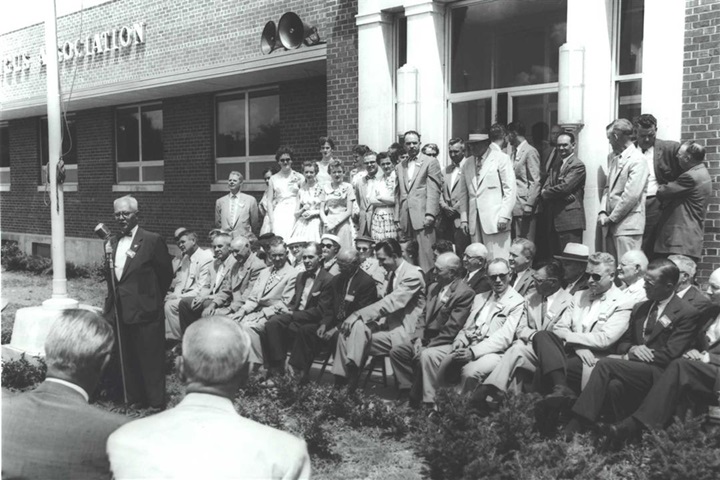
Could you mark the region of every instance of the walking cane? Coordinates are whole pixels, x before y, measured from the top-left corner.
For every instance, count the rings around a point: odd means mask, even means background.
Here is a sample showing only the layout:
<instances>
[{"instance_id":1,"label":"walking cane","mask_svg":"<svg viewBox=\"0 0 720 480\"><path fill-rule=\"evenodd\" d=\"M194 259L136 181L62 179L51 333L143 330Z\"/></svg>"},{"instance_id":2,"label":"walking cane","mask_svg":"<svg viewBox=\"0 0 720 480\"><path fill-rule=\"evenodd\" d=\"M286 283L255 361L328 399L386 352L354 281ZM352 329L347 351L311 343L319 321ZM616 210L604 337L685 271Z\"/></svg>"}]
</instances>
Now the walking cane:
<instances>
[{"instance_id":1,"label":"walking cane","mask_svg":"<svg viewBox=\"0 0 720 480\"><path fill-rule=\"evenodd\" d=\"M113 313L117 335L118 348L120 360L121 374L124 401L127 406L128 403L122 344L120 329L120 322L118 314L118 309L117 292L114 267L112 247L110 243L110 231L103 223L99 223L94 230L96 235L105 241L105 251L106 263L111 282L113 305Z\"/></svg>"}]
</instances>

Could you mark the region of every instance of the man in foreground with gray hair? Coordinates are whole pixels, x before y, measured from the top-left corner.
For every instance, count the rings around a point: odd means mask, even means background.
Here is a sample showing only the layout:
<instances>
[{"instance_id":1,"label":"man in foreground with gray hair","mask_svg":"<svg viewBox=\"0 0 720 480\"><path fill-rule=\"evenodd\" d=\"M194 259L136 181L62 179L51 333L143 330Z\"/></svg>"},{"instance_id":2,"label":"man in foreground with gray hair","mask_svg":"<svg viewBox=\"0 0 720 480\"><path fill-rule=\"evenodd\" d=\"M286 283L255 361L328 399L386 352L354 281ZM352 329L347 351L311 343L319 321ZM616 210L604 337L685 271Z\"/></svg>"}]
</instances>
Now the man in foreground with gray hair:
<instances>
[{"instance_id":1,"label":"man in foreground with gray hair","mask_svg":"<svg viewBox=\"0 0 720 480\"><path fill-rule=\"evenodd\" d=\"M99 382L102 371L110 359L114 338L112 327L99 315L88 310L73 309L63 311L52 327L45 342L47 373L45 381L33 391L15 396L3 396L2 421L2 478L106 478L110 476L109 465L104 446L109 435L130 419L88 405L88 400Z\"/></svg>"},{"instance_id":2,"label":"man in foreground with gray hair","mask_svg":"<svg viewBox=\"0 0 720 480\"><path fill-rule=\"evenodd\" d=\"M183 337L182 355L177 361L178 372L186 387L186 396L176 407L159 414L132 422L119 430L108 439L107 448L113 474L115 479L162 478L234 478L293 479L310 477L310 463L305 442L291 435L238 416L232 401L248 374L248 359L250 351L250 340L246 332L227 317L212 316L201 319L189 326Z\"/></svg>"}]
</instances>

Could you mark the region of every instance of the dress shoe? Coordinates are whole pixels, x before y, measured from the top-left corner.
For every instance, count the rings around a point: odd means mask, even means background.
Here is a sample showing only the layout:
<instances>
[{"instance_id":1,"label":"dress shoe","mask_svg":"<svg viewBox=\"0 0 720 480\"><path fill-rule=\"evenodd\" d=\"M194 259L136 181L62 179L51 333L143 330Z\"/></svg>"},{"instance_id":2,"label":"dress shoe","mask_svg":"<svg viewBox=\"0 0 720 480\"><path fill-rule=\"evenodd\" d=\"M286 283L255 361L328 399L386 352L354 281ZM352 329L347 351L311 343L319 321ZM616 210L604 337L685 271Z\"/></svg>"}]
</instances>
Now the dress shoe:
<instances>
[{"instance_id":1,"label":"dress shoe","mask_svg":"<svg viewBox=\"0 0 720 480\"><path fill-rule=\"evenodd\" d=\"M564 428L562 433L565 440L570 442L576 434L580 433L584 430L581 421L577 417L573 417Z\"/></svg>"},{"instance_id":2,"label":"dress shoe","mask_svg":"<svg viewBox=\"0 0 720 480\"><path fill-rule=\"evenodd\" d=\"M642 430L641 425L633 417L629 417L622 421L614 424L605 424L600 426L600 432L611 441L622 443L634 440L639 438Z\"/></svg>"},{"instance_id":3,"label":"dress shoe","mask_svg":"<svg viewBox=\"0 0 720 480\"><path fill-rule=\"evenodd\" d=\"M565 385L555 385L552 392L544 397L543 399L548 406L562 411L567 409L572 406L577 399L577 396L574 391Z\"/></svg>"},{"instance_id":4,"label":"dress shoe","mask_svg":"<svg viewBox=\"0 0 720 480\"><path fill-rule=\"evenodd\" d=\"M400 389L398 395L397 400L396 398L395 403L397 406L401 406L410 402L410 390L408 389Z\"/></svg>"}]
</instances>

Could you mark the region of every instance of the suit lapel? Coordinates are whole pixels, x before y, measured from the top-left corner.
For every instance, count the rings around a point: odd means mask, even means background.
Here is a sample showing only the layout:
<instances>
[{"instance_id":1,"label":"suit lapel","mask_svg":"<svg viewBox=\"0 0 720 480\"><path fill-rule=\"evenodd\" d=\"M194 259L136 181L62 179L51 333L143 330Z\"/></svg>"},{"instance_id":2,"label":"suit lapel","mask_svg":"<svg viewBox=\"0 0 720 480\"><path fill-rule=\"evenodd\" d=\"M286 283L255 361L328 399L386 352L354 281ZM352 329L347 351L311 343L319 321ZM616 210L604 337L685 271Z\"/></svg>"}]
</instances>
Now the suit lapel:
<instances>
[{"instance_id":1,"label":"suit lapel","mask_svg":"<svg viewBox=\"0 0 720 480\"><path fill-rule=\"evenodd\" d=\"M659 168L659 166L662 160L663 152L657 141L653 147L654 154L653 157L653 164L655 176L657 178L663 178L662 173Z\"/></svg>"},{"instance_id":2,"label":"suit lapel","mask_svg":"<svg viewBox=\"0 0 720 480\"><path fill-rule=\"evenodd\" d=\"M420 165L421 166L416 166L413 178L409 179L408 190L408 191L411 190L414 185L416 181L420 176L422 169L426 167L425 163L427 163L423 160ZM417 162L420 158L420 156L419 156L414 160L417 164Z\"/></svg>"},{"instance_id":3,"label":"suit lapel","mask_svg":"<svg viewBox=\"0 0 720 480\"><path fill-rule=\"evenodd\" d=\"M138 250L141 248L144 238L144 231L139 227L127 252L135 252L132 254L127 256L122 275L120 279L124 278L129 273L130 269L134 263L133 261L137 255Z\"/></svg>"},{"instance_id":4,"label":"suit lapel","mask_svg":"<svg viewBox=\"0 0 720 480\"><path fill-rule=\"evenodd\" d=\"M635 330L636 338L639 343L643 341L644 337L643 326L648 315L653 301L647 301L642 306L637 312L638 316L635 320L633 327Z\"/></svg>"},{"instance_id":5,"label":"suit lapel","mask_svg":"<svg viewBox=\"0 0 720 480\"><path fill-rule=\"evenodd\" d=\"M661 318L666 316L672 322L674 322L682 306L677 301L678 297L674 296L666 306L664 310L661 315L659 315L657 320L650 335L645 343L648 344L654 340L666 327L662 323L660 320Z\"/></svg>"}]
</instances>

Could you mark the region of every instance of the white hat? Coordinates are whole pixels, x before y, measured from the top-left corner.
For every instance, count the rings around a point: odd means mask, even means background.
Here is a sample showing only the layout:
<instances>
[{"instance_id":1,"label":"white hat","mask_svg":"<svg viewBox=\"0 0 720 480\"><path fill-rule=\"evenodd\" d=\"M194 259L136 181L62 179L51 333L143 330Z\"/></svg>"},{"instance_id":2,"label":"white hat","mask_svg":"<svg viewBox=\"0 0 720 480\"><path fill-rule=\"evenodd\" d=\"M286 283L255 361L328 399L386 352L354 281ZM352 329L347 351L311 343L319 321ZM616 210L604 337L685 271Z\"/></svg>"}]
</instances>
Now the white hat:
<instances>
[{"instance_id":1,"label":"white hat","mask_svg":"<svg viewBox=\"0 0 720 480\"><path fill-rule=\"evenodd\" d=\"M339 246L341 243L339 237L335 235L326 233L322 235L321 240L323 240L327 239L332 241Z\"/></svg>"},{"instance_id":2,"label":"white hat","mask_svg":"<svg viewBox=\"0 0 720 480\"><path fill-rule=\"evenodd\" d=\"M486 134L480 133L470 133L468 136L468 142L478 142L483 141L488 139L490 137Z\"/></svg>"},{"instance_id":3,"label":"white hat","mask_svg":"<svg viewBox=\"0 0 720 480\"><path fill-rule=\"evenodd\" d=\"M296 244L303 244L308 242L305 238L296 236L289 238L289 240L285 243L289 246Z\"/></svg>"},{"instance_id":4,"label":"white hat","mask_svg":"<svg viewBox=\"0 0 720 480\"><path fill-rule=\"evenodd\" d=\"M567 260L581 262L587 262L589 255L589 248L585 245L571 242L566 245L561 255L555 255L554 258L561 260Z\"/></svg>"}]
</instances>

